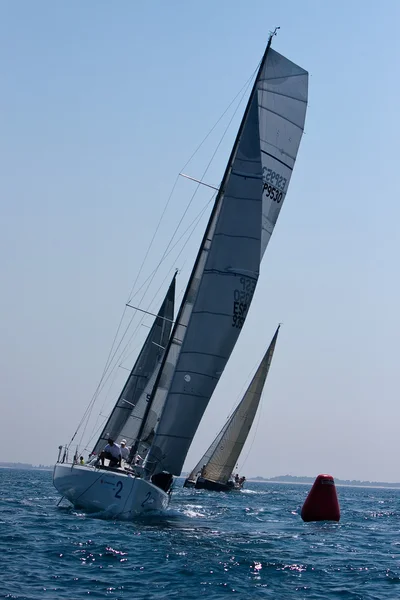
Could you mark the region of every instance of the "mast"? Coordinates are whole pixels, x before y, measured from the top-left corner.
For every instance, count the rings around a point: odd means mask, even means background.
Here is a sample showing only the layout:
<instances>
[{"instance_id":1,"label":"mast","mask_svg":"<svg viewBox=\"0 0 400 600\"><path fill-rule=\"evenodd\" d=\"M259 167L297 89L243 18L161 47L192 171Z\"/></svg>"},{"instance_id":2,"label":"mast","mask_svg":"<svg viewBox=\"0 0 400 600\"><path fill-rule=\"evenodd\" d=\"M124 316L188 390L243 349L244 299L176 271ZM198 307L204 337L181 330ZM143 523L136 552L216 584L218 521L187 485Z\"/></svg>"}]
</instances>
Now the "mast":
<instances>
[{"instance_id":1,"label":"mast","mask_svg":"<svg viewBox=\"0 0 400 600\"><path fill-rule=\"evenodd\" d=\"M264 53L231 153L189 281L173 330L153 394L159 417L146 463L147 475L163 471L179 476L191 443L208 404L238 339L252 301L259 277L261 261L275 226L286 195L304 128L308 94L308 72L271 48L269 43Z\"/></svg>"},{"instance_id":2,"label":"mast","mask_svg":"<svg viewBox=\"0 0 400 600\"><path fill-rule=\"evenodd\" d=\"M161 366L150 397L149 404L153 402L158 386L160 382L168 355L177 330L180 324L181 316L187 300L189 291L202 255L204 246L208 239L210 230L215 218L220 202L221 197L224 195L225 187L230 175L232 167L243 132L250 110L255 95L257 91L258 80L263 70L272 41L272 37L276 34L276 29L269 37L267 45L260 63L259 67L236 137L222 180L221 185L217 194L201 244L180 306L167 346L162 359ZM152 467L149 464L149 471Z\"/></svg>"}]
</instances>

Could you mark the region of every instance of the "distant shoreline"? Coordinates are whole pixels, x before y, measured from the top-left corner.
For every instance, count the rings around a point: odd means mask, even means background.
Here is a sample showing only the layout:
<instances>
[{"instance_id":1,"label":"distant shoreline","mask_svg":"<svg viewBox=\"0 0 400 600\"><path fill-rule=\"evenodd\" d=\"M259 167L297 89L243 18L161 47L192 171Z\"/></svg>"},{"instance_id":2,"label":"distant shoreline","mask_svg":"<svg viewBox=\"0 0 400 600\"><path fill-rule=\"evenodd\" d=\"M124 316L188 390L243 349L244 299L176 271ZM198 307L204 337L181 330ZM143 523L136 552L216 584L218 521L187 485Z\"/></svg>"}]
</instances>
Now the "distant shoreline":
<instances>
[{"instance_id":1,"label":"distant shoreline","mask_svg":"<svg viewBox=\"0 0 400 600\"><path fill-rule=\"evenodd\" d=\"M338 487L351 487L374 488L381 488L400 489L400 483L394 482L363 481L357 480L342 480L338 478L334 478L335 484ZM311 485L315 482L315 477L280 476L279 476L268 479L260 477L249 478L248 481L255 482L262 482L275 483L290 484Z\"/></svg>"},{"instance_id":2,"label":"distant shoreline","mask_svg":"<svg viewBox=\"0 0 400 600\"><path fill-rule=\"evenodd\" d=\"M269 478L259 476L249 477L245 480L248 482L257 483L290 484L307 485L311 486L317 477L297 476L285 475L287 476L277 476ZM394 482L363 481L359 480L343 480L338 478L334 478L335 484L338 487L351 487L374 488L400 489L400 483ZM182 474L182 478L187 475Z\"/></svg>"},{"instance_id":3,"label":"distant shoreline","mask_svg":"<svg viewBox=\"0 0 400 600\"><path fill-rule=\"evenodd\" d=\"M277 476L270 478L266 478L259 476L251 477L247 478L247 482L256 483L262 483L283 484L287 485L291 484L311 486L315 482L315 477L284 475L286 476ZM400 489L400 483L392 482L383 482L351 480L343 480L334 478L336 487L353 487L387 489ZM0 462L0 469L26 470L41 471L53 471L53 465L41 465L36 466L28 463L22 463ZM184 473L179 477L184 478L188 475Z\"/></svg>"},{"instance_id":4,"label":"distant shoreline","mask_svg":"<svg viewBox=\"0 0 400 600\"><path fill-rule=\"evenodd\" d=\"M16 463L0 462L0 469L26 470L51 471L53 470L53 466L46 465L42 465L36 466L30 464L24 463Z\"/></svg>"},{"instance_id":5,"label":"distant shoreline","mask_svg":"<svg viewBox=\"0 0 400 600\"><path fill-rule=\"evenodd\" d=\"M368 484L360 483L361 484L353 483L341 483L335 480L335 486L338 487L368 488L371 489L400 489L400 484L394 483L389 483L383 482L381 485L372 483ZM270 483L272 484L297 485L311 486L313 482L303 481L274 480L264 479L253 479L249 478L251 479L246 479L247 482L256 483Z\"/></svg>"}]
</instances>

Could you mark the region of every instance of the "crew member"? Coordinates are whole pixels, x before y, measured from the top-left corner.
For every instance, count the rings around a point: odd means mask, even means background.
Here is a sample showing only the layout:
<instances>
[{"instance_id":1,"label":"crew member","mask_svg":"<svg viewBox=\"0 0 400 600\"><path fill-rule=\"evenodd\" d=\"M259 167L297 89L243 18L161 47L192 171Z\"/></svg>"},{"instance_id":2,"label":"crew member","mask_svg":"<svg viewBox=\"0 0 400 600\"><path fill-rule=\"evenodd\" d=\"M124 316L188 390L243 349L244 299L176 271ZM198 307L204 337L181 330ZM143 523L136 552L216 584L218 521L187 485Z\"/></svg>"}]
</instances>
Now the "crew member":
<instances>
[{"instance_id":1,"label":"crew member","mask_svg":"<svg viewBox=\"0 0 400 600\"><path fill-rule=\"evenodd\" d=\"M104 461L106 458L109 459L109 466L114 467L121 466L121 449L114 441L110 436L108 439L108 443L105 447L103 451L100 455L101 464L104 466Z\"/></svg>"},{"instance_id":2,"label":"crew member","mask_svg":"<svg viewBox=\"0 0 400 600\"><path fill-rule=\"evenodd\" d=\"M129 456L130 450L126 445L126 441L124 438L121 442L121 447L120 447L122 459L126 461L127 460Z\"/></svg>"}]
</instances>

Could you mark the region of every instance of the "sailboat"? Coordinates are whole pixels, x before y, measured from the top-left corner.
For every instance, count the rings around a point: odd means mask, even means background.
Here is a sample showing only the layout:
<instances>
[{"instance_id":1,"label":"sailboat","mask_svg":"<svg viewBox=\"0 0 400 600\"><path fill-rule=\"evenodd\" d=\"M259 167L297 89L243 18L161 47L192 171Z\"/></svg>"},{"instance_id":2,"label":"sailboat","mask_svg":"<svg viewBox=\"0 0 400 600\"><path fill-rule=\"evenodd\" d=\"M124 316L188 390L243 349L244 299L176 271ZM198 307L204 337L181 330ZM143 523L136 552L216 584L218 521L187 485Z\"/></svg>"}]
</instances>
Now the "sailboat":
<instances>
[{"instance_id":1,"label":"sailboat","mask_svg":"<svg viewBox=\"0 0 400 600\"><path fill-rule=\"evenodd\" d=\"M102 511L107 510L114 513L130 516L131 506L127 502L121 507L122 494L126 495L135 490L135 505L139 500L145 507L151 497L147 495L151 490L154 501L149 504L162 509L168 505L168 497L163 493L158 493L158 488L152 485L148 486L136 481L135 472L130 466L136 449L142 440L148 424L152 422L152 413L148 396L161 365L161 359L169 339L173 322L176 278L176 272L162 304L135 363L117 400L90 454L92 460L83 465L77 463L77 452L72 462L68 462L68 450L60 448L60 453L53 474L53 482L58 491L74 505L94 511ZM127 465L122 469L111 468L106 464L100 468L99 456L110 438L116 443L124 439L132 445Z\"/></svg>"},{"instance_id":2,"label":"sailboat","mask_svg":"<svg viewBox=\"0 0 400 600\"><path fill-rule=\"evenodd\" d=\"M54 471L54 486L76 506L91 510L106 510L121 518L130 518L147 510L167 508L174 476L180 475L185 458L204 412L235 345L246 319L258 280L261 261L276 223L288 189L304 127L307 104L308 80L307 72L271 48L271 34L257 73L190 277L159 366L149 379L145 393L148 402L146 412L148 417L153 413L152 429L145 425L149 448L140 473L109 467L107 471L99 465L80 466L65 460L62 451Z\"/></svg>"},{"instance_id":3,"label":"sailboat","mask_svg":"<svg viewBox=\"0 0 400 600\"><path fill-rule=\"evenodd\" d=\"M246 441L255 418L271 363L274 352L280 326L278 326L273 338L248 388L240 402L215 439L185 481L183 487L192 487L214 491L228 491L234 489L241 489L244 481L231 479L233 471Z\"/></svg>"}]
</instances>

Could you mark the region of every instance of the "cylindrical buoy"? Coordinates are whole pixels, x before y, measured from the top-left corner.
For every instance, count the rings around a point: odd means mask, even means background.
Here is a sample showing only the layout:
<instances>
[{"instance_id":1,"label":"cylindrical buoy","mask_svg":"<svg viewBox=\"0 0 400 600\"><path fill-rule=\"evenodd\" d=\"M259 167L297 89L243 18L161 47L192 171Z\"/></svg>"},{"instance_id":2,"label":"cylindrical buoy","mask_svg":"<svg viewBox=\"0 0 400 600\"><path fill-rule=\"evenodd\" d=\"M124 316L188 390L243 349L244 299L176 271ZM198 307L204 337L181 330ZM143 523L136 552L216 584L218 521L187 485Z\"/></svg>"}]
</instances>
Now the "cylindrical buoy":
<instances>
[{"instance_id":1,"label":"cylindrical buoy","mask_svg":"<svg viewBox=\"0 0 400 600\"><path fill-rule=\"evenodd\" d=\"M326 520L333 521L340 521L340 510L334 480L331 475L321 474L317 477L302 507L301 514L302 519L306 522L315 521L322 521Z\"/></svg>"}]
</instances>

